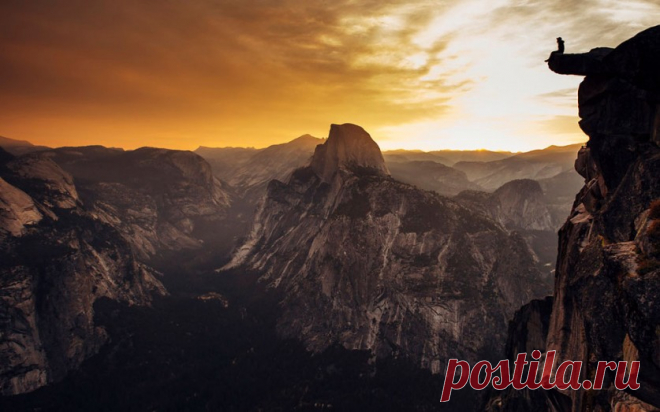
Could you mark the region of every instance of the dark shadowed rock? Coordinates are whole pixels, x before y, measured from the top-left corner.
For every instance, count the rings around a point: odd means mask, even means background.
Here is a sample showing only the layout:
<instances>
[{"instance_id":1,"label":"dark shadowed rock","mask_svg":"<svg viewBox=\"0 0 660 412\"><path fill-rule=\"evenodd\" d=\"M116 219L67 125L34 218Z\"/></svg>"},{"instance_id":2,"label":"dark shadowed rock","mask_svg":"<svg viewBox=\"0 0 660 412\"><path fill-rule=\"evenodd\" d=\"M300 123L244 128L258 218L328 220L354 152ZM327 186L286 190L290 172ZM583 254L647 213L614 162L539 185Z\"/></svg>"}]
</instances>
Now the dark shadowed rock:
<instances>
[{"instance_id":1,"label":"dark shadowed rock","mask_svg":"<svg viewBox=\"0 0 660 412\"><path fill-rule=\"evenodd\" d=\"M612 53L608 54L604 61L609 71L615 76L619 78L624 79L644 90L655 93L660 92L660 80L657 75L660 71L660 26L655 26L642 32L618 46Z\"/></svg>"},{"instance_id":2,"label":"dark shadowed rock","mask_svg":"<svg viewBox=\"0 0 660 412\"><path fill-rule=\"evenodd\" d=\"M572 75L582 75L604 73L608 72L606 66L603 60L613 49L609 48L595 48L587 53L579 54L574 54L552 53L548 63L550 69L559 74Z\"/></svg>"},{"instance_id":3,"label":"dark shadowed rock","mask_svg":"<svg viewBox=\"0 0 660 412\"><path fill-rule=\"evenodd\" d=\"M0 148L0 167L4 167L6 163L7 163L15 158L15 156L10 153L2 148L1 146Z\"/></svg>"}]
</instances>

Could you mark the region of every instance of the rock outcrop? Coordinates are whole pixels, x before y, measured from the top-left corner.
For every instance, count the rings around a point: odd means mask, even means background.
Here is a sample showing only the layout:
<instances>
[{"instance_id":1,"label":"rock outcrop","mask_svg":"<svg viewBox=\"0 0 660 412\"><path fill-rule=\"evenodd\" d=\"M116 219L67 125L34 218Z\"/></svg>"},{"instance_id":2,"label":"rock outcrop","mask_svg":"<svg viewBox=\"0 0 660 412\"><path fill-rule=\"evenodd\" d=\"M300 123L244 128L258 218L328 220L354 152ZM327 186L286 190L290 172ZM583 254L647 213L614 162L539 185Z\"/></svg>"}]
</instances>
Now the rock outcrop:
<instances>
[{"instance_id":1,"label":"rock outcrop","mask_svg":"<svg viewBox=\"0 0 660 412\"><path fill-rule=\"evenodd\" d=\"M581 379L593 379L598 361L640 361L639 390L622 393L613 389L613 375L606 374L604 390L598 391L566 391L571 410L616 411L628 410L650 411L660 407L660 219L660 151L658 139L660 119L660 25L641 33L612 50L598 51L598 63L593 63L594 51L585 55L553 56L548 64L560 74L587 75L579 88L580 124L590 140L581 151L575 168L585 177L585 185L577 196L569 217L560 232L559 257L557 262L554 301L549 321L546 350L557 350L556 366L565 360L584 361ZM556 411L548 400L545 409ZM503 410L514 410L510 405L504 404Z\"/></svg>"},{"instance_id":2,"label":"rock outcrop","mask_svg":"<svg viewBox=\"0 0 660 412\"><path fill-rule=\"evenodd\" d=\"M337 342L350 349L369 349L379 356L405 356L421 366L441 373L448 358L456 356L473 360L501 356L507 320L521 304L547 293L538 282L539 277L530 252L520 235L510 234L485 215L474 213L452 200L396 181L389 177L377 145L363 129L353 125L333 126L326 144L318 147L310 166L295 171L287 183L272 181L257 214L251 234L226 268L239 268L260 271L262 280L281 293L283 313L278 321L278 330L282 336L302 339L311 350L321 350Z\"/></svg>"},{"instance_id":3,"label":"rock outcrop","mask_svg":"<svg viewBox=\"0 0 660 412\"><path fill-rule=\"evenodd\" d=\"M76 368L87 358L97 352L107 337L104 330L95 326L93 304L98 298L105 297L129 304L148 305L155 296L167 293L152 270L137 261L129 245L113 227L97 219L82 207L72 177L46 156L33 154L14 159L4 156L0 168L0 395L28 392L61 378L70 370Z\"/></svg>"}]
</instances>

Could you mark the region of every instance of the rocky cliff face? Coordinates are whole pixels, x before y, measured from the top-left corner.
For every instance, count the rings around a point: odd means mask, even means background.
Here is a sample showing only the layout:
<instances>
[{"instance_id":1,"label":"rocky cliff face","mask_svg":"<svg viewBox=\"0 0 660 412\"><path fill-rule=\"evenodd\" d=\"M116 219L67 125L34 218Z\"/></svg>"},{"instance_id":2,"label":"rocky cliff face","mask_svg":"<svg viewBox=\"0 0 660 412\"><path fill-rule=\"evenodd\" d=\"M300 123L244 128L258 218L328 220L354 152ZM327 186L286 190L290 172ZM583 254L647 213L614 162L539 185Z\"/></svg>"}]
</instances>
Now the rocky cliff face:
<instances>
[{"instance_id":1,"label":"rocky cliff face","mask_svg":"<svg viewBox=\"0 0 660 412\"><path fill-rule=\"evenodd\" d=\"M45 153L75 178L80 191L80 199L94 217L118 229L143 261L173 251L200 249L210 235L219 236L222 232L222 223L231 202L229 191L223 183L213 176L210 165L199 156L190 152L150 148L127 151L97 147L58 149Z\"/></svg>"},{"instance_id":2,"label":"rocky cliff face","mask_svg":"<svg viewBox=\"0 0 660 412\"><path fill-rule=\"evenodd\" d=\"M0 167L0 325L0 393L5 395L27 392L63 377L66 372L77 367L87 358L97 352L106 339L105 330L95 327L93 305L100 296L130 304L146 305L157 295L166 293L153 271L136 260L130 246L114 228L96 218L82 207L72 177L44 155L29 155L14 160L4 154Z\"/></svg>"},{"instance_id":3,"label":"rocky cliff face","mask_svg":"<svg viewBox=\"0 0 660 412\"><path fill-rule=\"evenodd\" d=\"M575 167L585 179L585 185L577 196L569 218L561 230L555 285L555 298L549 321L546 349L557 351L557 363L567 360L583 360L582 379L593 379L598 361L641 361L639 390L628 393L617 392L612 386L613 375L607 376L603 391L566 391L572 410L628 410L645 411L660 407L660 220L660 140L660 25L643 32L614 49L600 49L581 55L552 55L549 64L557 73L587 75L579 88L580 125L589 137L588 145L580 151Z\"/></svg>"},{"instance_id":4,"label":"rocky cliff face","mask_svg":"<svg viewBox=\"0 0 660 412\"><path fill-rule=\"evenodd\" d=\"M327 142L317 149L310 166L297 170L287 183L271 181L268 193L259 210L249 239L237 252L228 267L238 267L261 271L263 280L281 292L283 313L278 322L278 330L284 336L302 339L310 349L320 350L338 342L350 349L369 349L379 356L402 355L435 372L440 372L449 356L470 359L495 356L503 342L506 321L518 306L545 293L538 283L539 276L525 242L518 235L511 235L486 216L472 212L451 200L396 181L389 177L378 146L363 129L353 125L333 125Z\"/></svg>"}]
</instances>

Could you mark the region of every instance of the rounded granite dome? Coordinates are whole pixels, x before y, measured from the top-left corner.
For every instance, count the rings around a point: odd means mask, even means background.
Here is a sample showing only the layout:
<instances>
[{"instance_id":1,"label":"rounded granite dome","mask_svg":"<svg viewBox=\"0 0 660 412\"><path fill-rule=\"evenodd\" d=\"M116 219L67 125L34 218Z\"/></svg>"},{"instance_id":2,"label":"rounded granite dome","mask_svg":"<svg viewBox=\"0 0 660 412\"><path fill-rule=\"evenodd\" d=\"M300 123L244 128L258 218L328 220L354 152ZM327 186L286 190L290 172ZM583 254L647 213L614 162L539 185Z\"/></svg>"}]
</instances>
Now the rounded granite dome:
<instances>
[{"instance_id":1,"label":"rounded granite dome","mask_svg":"<svg viewBox=\"0 0 660 412\"><path fill-rule=\"evenodd\" d=\"M324 144L317 146L311 164L312 170L325 181L330 181L339 170L346 170L353 171L359 169L367 170L375 174L387 176L389 173L382 154L378 145L362 127L352 124L344 124L340 125L332 124L328 139Z\"/></svg>"}]
</instances>

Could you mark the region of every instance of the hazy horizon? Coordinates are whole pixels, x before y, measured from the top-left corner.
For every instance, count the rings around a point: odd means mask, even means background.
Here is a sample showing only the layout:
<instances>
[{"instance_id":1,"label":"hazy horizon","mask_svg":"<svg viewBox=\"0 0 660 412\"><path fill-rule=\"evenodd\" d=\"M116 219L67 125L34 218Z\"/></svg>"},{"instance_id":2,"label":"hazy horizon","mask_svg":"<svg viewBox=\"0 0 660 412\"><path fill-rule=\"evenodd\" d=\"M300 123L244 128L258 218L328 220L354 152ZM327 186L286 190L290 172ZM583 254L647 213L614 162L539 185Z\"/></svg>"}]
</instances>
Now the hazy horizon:
<instances>
[{"instance_id":1,"label":"hazy horizon","mask_svg":"<svg viewBox=\"0 0 660 412\"><path fill-rule=\"evenodd\" d=\"M179 149L160 146L148 145L129 148L118 146L110 146L92 143L81 145L43 146L52 149L101 146L111 149L118 149L126 151L136 150L142 148L154 148L170 150L181 150L194 152L200 149L243 149L262 150L273 146L284 145L306 136L321 140L326 140L327 136L320 137L307 134L303 134L299 136L285 141L275 143L265 146L258 147L254 146L210 146L200 145L192 149ZM482 148L476 149L458 149L444 148L427 150L415 148L408 149L404 148L385 149L381 147L382 153L388 153L400 151L431 153L429 152L445 152L449 151L464 152L491 152L496 153L519 154L539 150L545 150L555 146L559 148L577 145L584 144L586 141L573 143L562 145L551 145L540 148L521 151L491 150ZM26 139L15 139L4 135L0 135L0 139L2 138L18 142L23 142L37 146L42 146ZM2 141L0 140L0 147L2 147Z\"/></svg>"}]
</instances>

